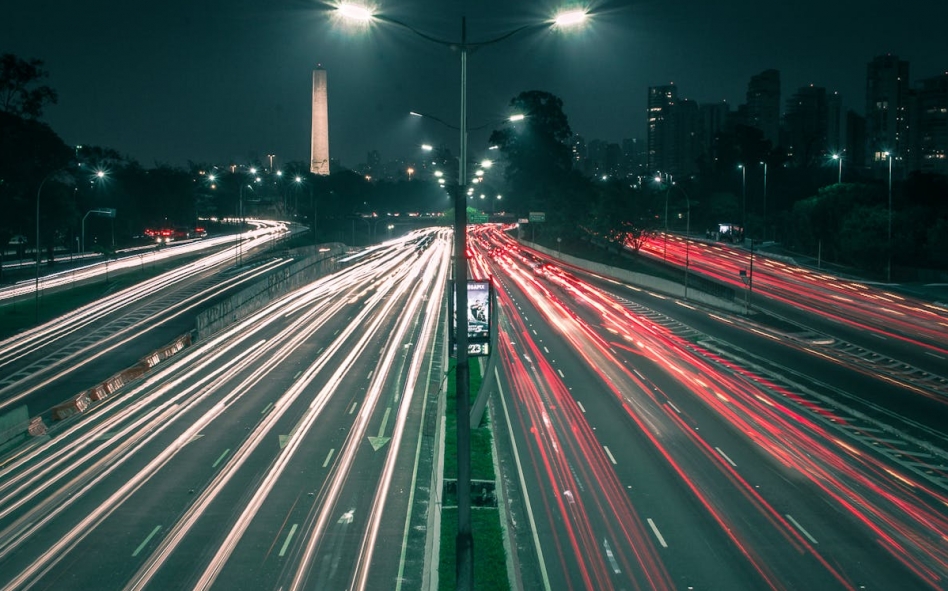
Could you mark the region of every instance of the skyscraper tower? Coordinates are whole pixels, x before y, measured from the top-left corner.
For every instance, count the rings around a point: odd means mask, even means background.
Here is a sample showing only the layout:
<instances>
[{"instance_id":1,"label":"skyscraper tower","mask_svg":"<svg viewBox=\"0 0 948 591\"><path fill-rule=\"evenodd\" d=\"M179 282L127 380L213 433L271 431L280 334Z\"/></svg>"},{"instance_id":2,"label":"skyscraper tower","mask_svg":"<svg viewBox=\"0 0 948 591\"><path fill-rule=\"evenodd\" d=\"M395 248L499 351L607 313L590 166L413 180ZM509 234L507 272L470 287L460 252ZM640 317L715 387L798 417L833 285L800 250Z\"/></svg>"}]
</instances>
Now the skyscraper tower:
<instances>
[{"instance_id":1,"label":"skyscraper tower","mask_svg":"<svg viewBox=\"0 0 948 591\"><path fill-rule=\"evenodd\" d=\"M326 70L319 65L313 72L312 104L311 173L322 175L328 175L330 171L329 166L328 84Z\"/></svg>"},{"instance_id":2,"label":"skyscraper tower","mask_svg":"<svg viewBox=\"0 0 948 591\"><path fill-rule=\"evenodd\" d=\"M747 125L762 130L764 139L770 141L772 147L776 147L779 143L780 121L780 104L781 88L779 70L769 69L751 77L746 94L746 101Z\"/></svg>"},{"instance_id":3,"label":"skyscraper tower","mask_svg":"<svg viewBox=\"0 0 948 591\"><path fill-rule=\"evenodd\" d=\"M678 161L677 128L674 110L677 100L677 87L673 84L649 87L648 91L647 112L647 174L653 174L659 172L676 174L678 171L675 165Z\"/></svg>"},{"instance_id":4,"label":"skyscraper tower","mask_svg":"<svg viewBox=\"0 0 948 591\"><path fill-rule=\"evenodd\" d=\"M874 58L867 66L866 109L867 154L868 164L878 171L885 171L887 158L883 154L889 151L897 161L907 156L907 118L906 113L909 91L909 62L892 55L885 55Z\"/></svg>"}]
</instances>

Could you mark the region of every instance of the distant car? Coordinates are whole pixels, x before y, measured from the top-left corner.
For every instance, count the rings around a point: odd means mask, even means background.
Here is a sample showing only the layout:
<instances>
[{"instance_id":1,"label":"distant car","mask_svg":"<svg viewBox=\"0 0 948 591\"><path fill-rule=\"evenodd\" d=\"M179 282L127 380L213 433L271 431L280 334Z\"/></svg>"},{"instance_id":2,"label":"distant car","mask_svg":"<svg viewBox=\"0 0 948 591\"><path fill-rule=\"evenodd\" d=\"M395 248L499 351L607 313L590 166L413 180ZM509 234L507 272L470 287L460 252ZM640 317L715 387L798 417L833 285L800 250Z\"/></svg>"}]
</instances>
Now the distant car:
<instances>
[{"instance_id":1,"label":"distant car","mask_svg":"<svg viewBox=\"0 0 948 591\"><path fill-rule=\"evenodd\" d=\"M9 240L9 244L14 245L19 245L29 243L26 237L22 235L15 235Z\"/></svg>"}]
</instances>

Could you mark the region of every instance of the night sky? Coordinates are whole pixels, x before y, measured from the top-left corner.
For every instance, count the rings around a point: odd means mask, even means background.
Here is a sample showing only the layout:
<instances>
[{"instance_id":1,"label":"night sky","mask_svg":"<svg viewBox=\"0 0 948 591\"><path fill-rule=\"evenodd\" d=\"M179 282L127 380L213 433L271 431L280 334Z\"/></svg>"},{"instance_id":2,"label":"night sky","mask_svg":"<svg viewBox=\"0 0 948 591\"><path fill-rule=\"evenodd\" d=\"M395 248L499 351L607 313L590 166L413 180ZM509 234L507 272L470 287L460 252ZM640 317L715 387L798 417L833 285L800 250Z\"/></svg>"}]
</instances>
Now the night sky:
<instances>
[{"instance_id":1,"label":"night sky","mask_svg":"<svg viewBox=\"0 0 948 591\"><path fill-rule=\"evenodd\" d=\"M321 63L329 73L330 156L354 168L375 148L385 160L416 155L420 143L443 143L456 153L457 131L407 115L413 109L458 125L460 71L458 54L391 24L379 23L366 30L343 26L317 3L298 0L164 0L160 2L33 0L5 3L0 14L0 52L42 59L50 75L46 82L59 92L59 104L47 107L44 119L69 144L85 143L113 148L149 167L158 164L184 165L188 162L242 163L276 154L276 164L309 159L311 69ZM470 135L471 157L486 146L487 131L508 114L508 101L523 90L545 90L562 98L572 130L588 139L644 138L647 87L675 82L680 96L703 103L727 100L734 107L743 102L749 77L768 68L780 69L783 102L799 87L813 83L841 93L844 106L863 113L866 65L876 55L891 53L909 61L912 82L948 71L948 1L816 0L631 1L590 4L592 19L581 33L534 28L469 54L469 127L488 126ZM546 0L392 0L379 4L386 14L445 41L460 41L461 15L467 14L468 42L482 41L549 17L557 3Z\"/></svg>"}]
</instances>

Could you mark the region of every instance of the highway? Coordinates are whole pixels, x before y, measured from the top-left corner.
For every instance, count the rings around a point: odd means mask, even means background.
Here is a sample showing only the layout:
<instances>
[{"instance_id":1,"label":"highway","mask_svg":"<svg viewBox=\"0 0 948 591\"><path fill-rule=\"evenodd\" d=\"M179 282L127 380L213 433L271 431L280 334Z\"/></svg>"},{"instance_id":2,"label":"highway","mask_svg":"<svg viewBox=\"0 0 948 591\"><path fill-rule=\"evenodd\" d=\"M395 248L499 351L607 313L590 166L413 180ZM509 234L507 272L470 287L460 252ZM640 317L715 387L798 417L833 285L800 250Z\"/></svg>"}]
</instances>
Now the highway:
<instances>
[{"instance_id":1,"label":"highway","mask_svg":"<svg viewBox=\"0 0 948 591\"><path fill-rule=\"evenodd\" d=\"M449 232L427 230L355 254L343 270L293 292L159 366L131 390L66 425L52 439L7 463L0 471L0 586L5 589L207 589L392 588L392 581L405 580L408 588L420 587L421 568L407 569L406 564L421 563L411 552L424 552L425 534L410 527L424 439L431 436L423 421L434 411L444 372L444 298L450 250Z\"/></svg>"},{"instance_id":2,"label":"highway","mask_svg":"<svg viewBox=\"0 0 948 591\"><path fill-rule=\"evenodd\" d=\"M811 274L786 265L762 284L748 313L725 312L573 267L516 243L490 225L471 228L471 276L494 282L499 307L496 358L486 366L491 408L514 579L523 589L943 589L948 575L948 445L943 333L914 331L912 323L945 322L945 312L874 286L808 284ZM59 428L53 438L10 459L0 469L0 589L416 589L427 583L426 517L438 403L447 370L445 300L451 245L448 229L416 231L350 256L340 271L294 291L162 364L128 391ZM860 294L835 307L830 301L838 289ZM785 275L803 278L781 289L765 287ZM743 255L724 248L720 266Z\"/></svg>"},{"instance_id":3,"label":"highway","mask_svg":"<svg viewBox=\"0 0 948 591\"><path fill-rule=\"evenodd\" d=\"M194 315L214 299L248 285L291 261L277 257L256 265L229 270L235 259L234 237L228 237L226 243L193 243L180 247L168 248L157 255L173 258L210 250L210 254L92 302L44 324L17 334L0 342L0 413L25 404L35 416L83 390L103 382L116 372L132 366L143 356L193 329ZM265 248L287 232L282 223L253 220L256 230L246 233L243 249L249 252ZM79 271L87 281L104 279L106 263L99 263ZM112 263L114 274L116 265L128 264L139 265L138 256ZM8 294L20 287L14 286L3 291ZM46 277L43 281L55 281L56 277Z\"/></svg>"},{"instance_id":4,"label":"highway","mask_svg":"<svg viewBox=\"0 0 948 591\"><path fill-rule=\"evenodd\" d=\"M476 271L496 282L502 321L494 407L505 448L506 488L524 588L759 589L944 589L948 563L944 534L948 529L948 485L945 399L935 370L913 383L893 377L906 363L876 371L873 352L838 354L839 339L777 316L722 313L559 265L493 231L473 238ZM920 344L903 325L896 343L880 342L923 362L937 342L937 334ZM849 312L850 321L867 330L858 313Z\"/></svg>"}]
</instances>

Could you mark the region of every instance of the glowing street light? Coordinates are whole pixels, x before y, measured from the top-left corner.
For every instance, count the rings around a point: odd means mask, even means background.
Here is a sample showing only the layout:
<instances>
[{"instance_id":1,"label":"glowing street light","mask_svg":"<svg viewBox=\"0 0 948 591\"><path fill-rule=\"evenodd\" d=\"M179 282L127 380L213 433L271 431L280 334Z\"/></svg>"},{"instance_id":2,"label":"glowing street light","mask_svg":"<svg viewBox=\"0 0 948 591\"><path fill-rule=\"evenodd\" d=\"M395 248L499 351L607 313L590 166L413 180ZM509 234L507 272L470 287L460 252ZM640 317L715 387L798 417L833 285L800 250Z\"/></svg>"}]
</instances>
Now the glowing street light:
<instances>
[{"instance_id":1,"label":"glowing street light","mask_svg":"<svg viewBox=\"0 0 948 591\"><path fill-rule=\"evenodd\" d=\"M839 154L833 154L831 158L838 161L838 184L841 184L841 179L842 169L843 157Z\"/></svg>"},{"instance_id":2,"label":"glowing street light","mask_svg":"<svg viewBox=\"0 0 948 591\"><path fill-rule=\"evenodd\" d=\"M567 10L558 13L554 19L554 26L561 27L571 27L583 24L589 16L585 10Z\"/></svg>"},{"instance_id":3,"label":"glowing street light","mask_svg":"<svg viewBox=\"0 0 948 591\"><path fill-rule=\"evenodd\" d=\"M373 12L368 7L360 5L348 3L344 3L339 5L337 9L342 16L350 20L367 22L373 20Z\"/></svg>"}]
</instances>

